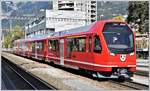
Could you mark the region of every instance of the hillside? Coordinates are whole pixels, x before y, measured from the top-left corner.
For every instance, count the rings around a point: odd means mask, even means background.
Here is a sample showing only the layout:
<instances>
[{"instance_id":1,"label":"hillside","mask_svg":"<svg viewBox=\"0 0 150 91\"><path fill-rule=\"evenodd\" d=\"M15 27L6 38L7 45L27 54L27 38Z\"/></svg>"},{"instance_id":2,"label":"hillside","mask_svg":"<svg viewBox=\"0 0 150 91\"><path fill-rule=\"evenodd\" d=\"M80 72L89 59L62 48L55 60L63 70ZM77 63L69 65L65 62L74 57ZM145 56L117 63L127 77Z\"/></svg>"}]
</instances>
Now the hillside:
<instances>
[{"instance_id":1,"label":"hillside","mask_svg":"<svg viewBox=\"0 0 150 91\"><path fill-rule=\"evenodd\" d=\"M22 15L27 16L34 16L38 14L39 14L40 9L52 9L52 2L48 1L50 2L46 1L37 1L35 2L23 2L15 3L9 2L11 3L2 2L2 10L3 14L13 16L24 16ZM12 26L17 25L15 24L20 24L18 25L22 26L28 22L28 20L12 20ZM9 27L9 20L4 19L3 21L2 19L2 28L4 29L8 29Z\"/></svg>"},{"instance_id":2,"label":"hillside","mask_svg":"<svg viewBox=\"0 0 150 91\"><path fill-rule=\"evenodd\" d=\"M115 16L122 15L123 15L123 16L128 14L127 7L128 9L128 1L98 1L97 4L97 17L98 15L97 19L99 20L110 19Z\"/></svg>"}]
</instances>

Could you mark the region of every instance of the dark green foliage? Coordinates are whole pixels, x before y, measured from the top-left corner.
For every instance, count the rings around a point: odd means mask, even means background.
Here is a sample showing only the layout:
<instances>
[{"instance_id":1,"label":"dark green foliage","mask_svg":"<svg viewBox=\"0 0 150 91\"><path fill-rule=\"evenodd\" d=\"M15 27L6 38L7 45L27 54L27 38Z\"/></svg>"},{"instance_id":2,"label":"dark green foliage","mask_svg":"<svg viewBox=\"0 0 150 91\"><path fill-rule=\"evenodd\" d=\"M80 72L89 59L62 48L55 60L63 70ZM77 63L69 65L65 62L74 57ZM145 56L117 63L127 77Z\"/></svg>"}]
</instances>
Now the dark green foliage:
<instances>
[{"instance_id":1,"label":"dark green foliage","mask_svg":"<svg viewBox=\"0 0 150 91\"><path fill-rule=\"evenodd\" d=\"M149 30L148 26L149 20L148 22L149 18L148 19L149 15L149 2L147 1L129 1L129 5L128 9L129 13L127 18L127 22L131 24L132 23L134 28L135 27L138 25L139 26L138 29L140 33L144 33L148 32L148 28Z\"/></svg>"},{"instance_id":2,"label":"dark green foliage","mask_svg":"<svg viewBox=\"0 0 150 91\"><path fill-rule=\"evenodd\" d=\"M100 1L96 0L98 1L97 4L97 20L103 20L112 19L114 17L118 16L122 16L127 15L128 11L127 12L128 5L128 1L108 1L102 0L104 1ZM102 15L104 16L101 16Z\"/></svg>"}]
</instances>

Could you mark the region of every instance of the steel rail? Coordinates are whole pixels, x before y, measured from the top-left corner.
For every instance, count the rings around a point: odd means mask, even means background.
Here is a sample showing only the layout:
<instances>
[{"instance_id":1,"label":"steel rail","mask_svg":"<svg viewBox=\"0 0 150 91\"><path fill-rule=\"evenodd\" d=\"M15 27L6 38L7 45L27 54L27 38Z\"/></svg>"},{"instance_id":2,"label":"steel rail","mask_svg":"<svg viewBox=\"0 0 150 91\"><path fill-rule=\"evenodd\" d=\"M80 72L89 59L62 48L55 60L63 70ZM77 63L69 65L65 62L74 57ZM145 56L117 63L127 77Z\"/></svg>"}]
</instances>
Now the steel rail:
<instances>
[{"instance_id":1,"label":"steel rail","mask_svg":"<svg viewBox=\"0 0 150 91\"><path fill-rule=\"evenodd\" d=\"M56 88L50 84L48 83L36 76L22 68L12 62L11 62L7 59L3 57L1 58L4 59L5 59L5 65L6 65L14 72L27 83L35 90L57 90L57 88Z\"/></svg>"},{"instance_id":2,"label":"steel rail","mask_svg":"<svg viewBox=\"0 0 150 91\"><path fill-rule=\"evenodd\" d=\"M18 72L12 67L8 64L7 65L8 67L20 77L31 86L34 90L39 90L27 80ZM5 63L5 65L6 65L6 64Z\"/></svg>"},{"instance_id":3,"label":"steel rail","mask_svg":"<svg viewBox=\"0 0 150 91\"><path fill-rule=\"evenodd\" d=\"M119 82L111 80L110 81L110 82L123 86L131 88L137 90L148 90L149 89L149 85L147 85L135 82L131 81Z\"/></svg>"}]
</instances>

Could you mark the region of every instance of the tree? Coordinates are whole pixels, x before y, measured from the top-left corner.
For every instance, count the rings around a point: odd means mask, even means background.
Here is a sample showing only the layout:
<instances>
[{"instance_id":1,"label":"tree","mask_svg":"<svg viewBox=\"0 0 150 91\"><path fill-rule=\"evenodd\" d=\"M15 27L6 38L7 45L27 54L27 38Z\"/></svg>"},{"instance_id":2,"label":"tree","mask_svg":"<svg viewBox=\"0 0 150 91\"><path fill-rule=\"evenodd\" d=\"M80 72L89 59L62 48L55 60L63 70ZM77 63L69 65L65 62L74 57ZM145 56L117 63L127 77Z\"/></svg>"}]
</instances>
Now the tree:
<instances>
[{"instance_id":1,"label":"tree","mask_svg":"<svg viewBox=\"0 0 150 91\"><path fill-rule=\"evenodd\" d=\"M149 26L148 27L149 23L148 21L149 13L149 8L148 10L149 6L149 2L147 1L129 1L129 4L128 9L129 13L127 19L127 21L132 27L137 28L140 33L144 33L148 32Z\"/></svg>"},{"instance_id":2,"label":"tree","mask_svg":"<svg viewBox=\"0 0 150 91\"><path fill-rule=\"evenodd\" d=\"M3 46L6 48L9 48L13 46L13 41L18 39L22 38L24 34L21 27L17 25L15 26L14 26L12 30L4 37L4 42Z\"/></svg>"},{"instance_id":3,"label":"tree","mask_svg":"<svg viewBox=\"0 0 150 91\"><path fill-rule=\"evenodd\" d=\"M118 20L124 21L126 19L122 16L116 16L111 19Z\"/></svg>"},{"instance_id":4,"label":"tree","mask_svg":"<svg viewBox=\"0 0 150 91\"><path fill-rule=\"evenodd\" d=\"M11 33L13 38L13 40L20 39L22 37L23 37L24 34L21 27L17 25L13 28L13 29Z\"/></svg>"}]
</instances>

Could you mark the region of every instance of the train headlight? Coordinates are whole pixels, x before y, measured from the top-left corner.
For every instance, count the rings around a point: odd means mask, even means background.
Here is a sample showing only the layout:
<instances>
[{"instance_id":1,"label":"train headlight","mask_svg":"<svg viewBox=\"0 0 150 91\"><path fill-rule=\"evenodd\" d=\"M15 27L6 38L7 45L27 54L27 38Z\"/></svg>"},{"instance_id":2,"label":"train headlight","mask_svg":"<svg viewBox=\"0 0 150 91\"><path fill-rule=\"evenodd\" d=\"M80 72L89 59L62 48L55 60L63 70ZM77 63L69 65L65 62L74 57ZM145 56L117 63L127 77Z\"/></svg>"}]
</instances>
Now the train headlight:
<instances>
[{"instance_id":1,"label":"train headlight","mask_svg":"<svg viewBox=\"0 0 150 91\"><path fill-rule=\"evenodd\" d=\"M134 51L133 53L130 53L130 56L134 55Z\"/></svg>"}]
</instances>

